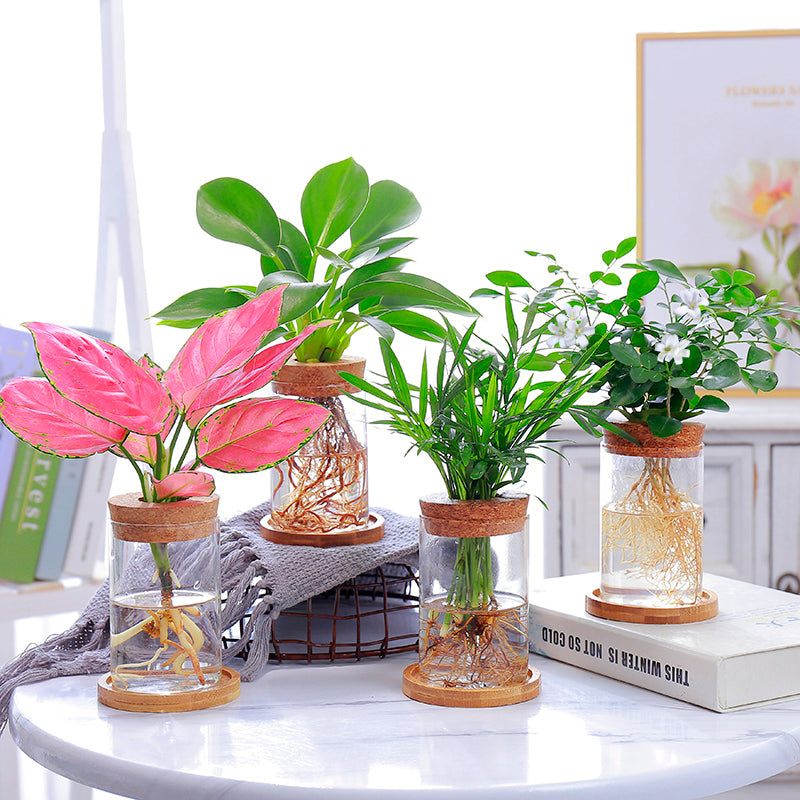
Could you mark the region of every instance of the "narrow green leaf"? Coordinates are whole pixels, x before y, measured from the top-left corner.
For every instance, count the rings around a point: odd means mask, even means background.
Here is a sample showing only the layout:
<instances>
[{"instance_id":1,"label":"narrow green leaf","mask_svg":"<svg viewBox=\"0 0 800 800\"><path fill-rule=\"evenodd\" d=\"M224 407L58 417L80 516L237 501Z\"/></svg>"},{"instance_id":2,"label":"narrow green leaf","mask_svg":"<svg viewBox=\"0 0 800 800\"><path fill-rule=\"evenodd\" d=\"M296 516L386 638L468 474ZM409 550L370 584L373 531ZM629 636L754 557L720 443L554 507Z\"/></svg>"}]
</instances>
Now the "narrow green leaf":
<instances>
[{"instance_id":1,"label":"narrow green leaf","mask_svg":"<svg viewBox=\"0 0 800 800\"><path fill-rule=\"evenodd\" d=\"M408 273L390 273L376 276L369 282L352 288L349 293L350 297L357 300L379 297L386 308L398 308L425 307L460 314L471 315L476 313L472 306L437 282L424 277Z\"/></svg>"},{"instance_id":2,"label":"narrow green leaf","mask_svg":"<svg viewBox=\"0 0 800 800\"><path fill-rule=\"evenodd\" d=\"M646 261L639 262L643 267L654 270L661 276L672 280L676 280L686 284L686 278L676 265L666 260L660 259L653 259Z\"/></svg>"},{"instance_id":3,"label":"narrow green leaf","mask_svg":"<svg viewBox=\"0 0 800 800\"><path fill-rule=\"evenodd\" d=\"M281 219L281 236L278 255L281 260L289 269L293 269L299 272L309 281L313 280L313 275L310 274L312 255L311 249L304 235L298 228L288 221ZM264 259L262 256L262 272Z\"/></svg>"},{"instance_id":4,"label":"narrow green leaf","mask_svg":"<svg viewBox=\"0 0 800 800\"><path fill-rule=\"evenodd\" d=\"M793 279L797 280L800 275L800 245L788 255L786 262L789 272Z\"/></svg>"}]
</instances>

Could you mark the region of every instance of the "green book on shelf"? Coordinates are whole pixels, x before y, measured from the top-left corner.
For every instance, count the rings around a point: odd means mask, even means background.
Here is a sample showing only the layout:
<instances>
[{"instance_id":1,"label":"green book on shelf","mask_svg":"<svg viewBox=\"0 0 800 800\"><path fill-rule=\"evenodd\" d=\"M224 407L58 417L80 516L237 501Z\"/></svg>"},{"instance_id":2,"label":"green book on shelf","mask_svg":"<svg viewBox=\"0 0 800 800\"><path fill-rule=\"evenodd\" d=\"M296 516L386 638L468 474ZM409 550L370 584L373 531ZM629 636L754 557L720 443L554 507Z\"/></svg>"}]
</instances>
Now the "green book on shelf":
<instances>
[{"instance_id":1,"label":"green book on shelf","mask_svg":"<svg viewBox=\"0 0 800 800\"><path fill-rule=\"evenodd\" d=\"M19 441L0 520L0 578L21 583L28 583L34 580L38 560L61 461L59 457L43 453Z\"/></svg>"}]
</instances>

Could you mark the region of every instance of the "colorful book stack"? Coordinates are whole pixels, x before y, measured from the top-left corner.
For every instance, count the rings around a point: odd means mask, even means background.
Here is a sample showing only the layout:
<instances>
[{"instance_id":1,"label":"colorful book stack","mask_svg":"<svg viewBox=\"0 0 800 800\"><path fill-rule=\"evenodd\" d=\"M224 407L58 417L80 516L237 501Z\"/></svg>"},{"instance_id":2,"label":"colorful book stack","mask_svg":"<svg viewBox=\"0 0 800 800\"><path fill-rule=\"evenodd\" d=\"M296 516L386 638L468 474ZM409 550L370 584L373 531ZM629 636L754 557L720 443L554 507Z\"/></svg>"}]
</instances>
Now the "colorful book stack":
<instances>
[{"instance_id":1,"label":"colorful book stack","mask_svg":"<svg viewBox=\"0 0 800 800\"><path fill-rule=\"evenodd\" d=\"M113 474L114 458L105 454L87 459L64 459L37 451L18 439L0 423L0 579L22 583L38 580L58 580L64 573L84 577L95 577L98 561L103 557L105 538L106 503ZM38 366L32 336L25 330L0 326L0 387L13 377L35 375Z\"/></svg>"}]
</instances>

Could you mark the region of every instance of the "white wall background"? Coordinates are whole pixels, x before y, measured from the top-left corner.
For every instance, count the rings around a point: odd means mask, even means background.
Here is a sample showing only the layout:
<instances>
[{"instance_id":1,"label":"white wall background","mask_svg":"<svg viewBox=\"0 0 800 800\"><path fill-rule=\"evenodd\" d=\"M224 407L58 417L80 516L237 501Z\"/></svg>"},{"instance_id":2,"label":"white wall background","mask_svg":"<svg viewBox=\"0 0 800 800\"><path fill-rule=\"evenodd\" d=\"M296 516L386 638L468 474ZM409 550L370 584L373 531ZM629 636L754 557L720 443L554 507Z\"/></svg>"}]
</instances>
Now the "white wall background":
<instances>
[{"instance_id":1,"label":"white wall background","mask_svg":"<svg viewBox=\"0 0 800 800\"><path fill-rule=\"evenodd\" d=\"M420 239L409 251L420 270L468 294L488 269L525 264L524 248L550 250L577 269L592 269L604 249L635 232L636 138L636 32L789 28L797 25L795 0L763 0L758 4L711 0L577 2L413 0L401 3L372 0L295 0L289 4L258 0L138 0L125 5L129 126L132 136L150 308L153 312L191 288L257 280L258 262L254 252L214 240L201 231L194 217L195 191L202 182L225 174L257 185L282 215L298 221L300 192L315 169L352 154L374 179L392 178L414 190L424 213L415 230ZM0 7L0 271L0 321L6 325L36 319L79 325L90 324L94 282L102 112L98 3L49 0L27 3L6 0ZM373 430L371 443L373 502L414 513L417 495L440 487L427 463L400 462L407 443ZM264 476L236 476L228 511L261 500ZM168 364L184 335L159 327L155 332L155 359ZM365 338L355 349L372 356L375 342ZM131 478L121 464L117 480Z\"/></svg>"}]
</instances>

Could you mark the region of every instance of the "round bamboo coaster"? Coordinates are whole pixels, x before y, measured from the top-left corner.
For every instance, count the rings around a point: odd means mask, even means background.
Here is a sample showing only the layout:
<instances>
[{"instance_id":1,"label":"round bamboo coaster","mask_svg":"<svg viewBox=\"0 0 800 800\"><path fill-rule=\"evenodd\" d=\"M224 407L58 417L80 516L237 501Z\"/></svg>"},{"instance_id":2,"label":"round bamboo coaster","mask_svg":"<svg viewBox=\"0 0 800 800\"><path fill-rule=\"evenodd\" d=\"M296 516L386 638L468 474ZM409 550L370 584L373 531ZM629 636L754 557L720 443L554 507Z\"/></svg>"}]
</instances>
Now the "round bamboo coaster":
<instances>
[{"instance_id":1,"label":"round bamboo coaster","mask_svg":"<svg viewBox=\"0 0 800 800\"><path fill-rule=\"evenodd\" d=\"M240 677L237 671L223 666L219 679L214 685L207 688L170 694L148 694L123 690L113 687L110 672L98 678L98 699L101 704L118 710L156 713L189 711L209 708L227 703L237 698L240 693Z\"/></svg>"},{"instance_id":2,"label":"round bamboo coaster","mask_svg":"<svg viewBox=\"0 0 800 800\"><path fill-rule=\"evenodd\" d=\"M710 590L704 590L700 599L696 604L676 607L653 607L631 606L606 602L600 599L600 590L596 589L591 593L586 595L585 608L590 615L615 621L645 624L682 624L703 621L715 617L718 612L718 596Z\"/></svg>"},{"instance_id":3,"label":"round bamboo coaster","mask_svg":"<svg viewBox=\"0 0 800 800\"><path fill-rule=\"evenodd\" d=\"M419 665L415 663L407 667L403 673L402 689L404 694L411 699L429 704L449 707L478 708L496 707L524 702L538 696L540 689L540 672L535 668L529 666L527 679L524 683L505 687L489 688L446 687L430 685L421 678L419 672Z\"/></svg>"},{"instance_id":4,"label":"round bamboo coaster","mask_svg":"<svg viewBox=\"0 0 800 800\"><path fill-rule=\"evenodd\" d=\"M261 535L267 540L278 544L307 546L325 548L378 542L384 536L384 519L380 514L370 513L368 524L364 528L334 532L316 532L290 531L272 527L270 516L265 516L260 523Z\"/></svg>"}]
</instances>

